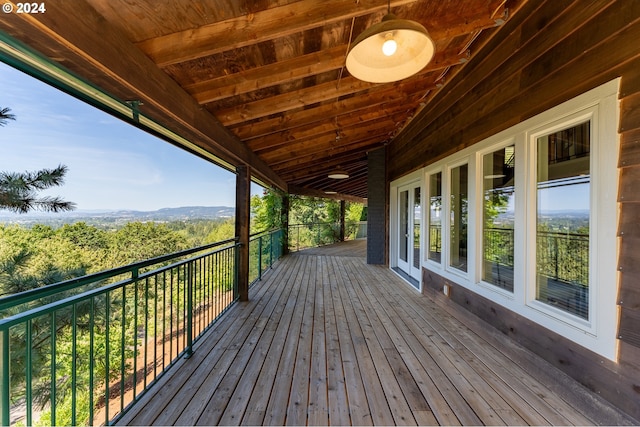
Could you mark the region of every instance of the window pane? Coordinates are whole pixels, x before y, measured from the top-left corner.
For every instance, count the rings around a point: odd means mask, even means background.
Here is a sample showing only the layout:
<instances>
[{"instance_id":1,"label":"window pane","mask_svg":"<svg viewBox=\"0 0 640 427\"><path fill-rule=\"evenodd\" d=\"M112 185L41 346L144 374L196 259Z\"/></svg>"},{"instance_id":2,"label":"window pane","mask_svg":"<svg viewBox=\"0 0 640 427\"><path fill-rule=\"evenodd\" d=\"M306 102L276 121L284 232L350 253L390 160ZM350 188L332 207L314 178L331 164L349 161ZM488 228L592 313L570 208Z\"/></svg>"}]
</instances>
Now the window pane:
<instances>
[{"instance_id":1,"label":"window pane","mask_svg":"<svg viewBox=\"0 0 640 427\"><path fill-rule=\"evenodd\" d=\"M400 216L399 239L399 258L407 263L408 257L408 222L409 206L408 191L401 191L400 194L400 198L399 202L400 206Z\"/></svg>"},{"instance_id":2,"label":"window pane","mask_svg":"<svg viewBox=\"0 0 640 427\"><path fill-rule=\"evenodd\" d=\"M413 214L414 218L413 227L413 251L414 249L413 258L413 265L416 269L420 267L420 241L421 219L421 190L419 186L414 189L414 201Z\"/></svg>"},{"instance_id":3,"label":"window pane","mask_svg":"<svg viewBox=\"0 0 640 427\"><path fill-rule=\"evenodd\" d=\"M537 281L537 291L536 296L538 300L585 319L589 318L588 298L589 276L590 179L590 123L586 122L580 125L538 138L537 143L537 237L536 241Z\"/></svg>"},{"instance_id":4,"label":"window pane","mask_svg":"<svg viewBox=\"0 0 640 427\"><path fill-rule=\"evenodd\" d=\"M429 227L428 258L439 263L441 260L441 218L442 196L442 173L437 173L430 176L429 191L429 201L430 205L429 210Z\"/></svg>"},{"instance_id":5,"label":"window pane","mask_svg":"<svg viewBox=\"0 0 640 427\"><path fill-rule=\"evenodd\" d=\"M450 266L465 272L467 271L467 236L468 214L468 165L462 165L451 170L451 192L450 215Z\"/></svg>"},{"instance_id":6,"label":"window pane","mask_svg":"<svg viewBox=\"0 0 640 427\"><path fill-rule=\"evenodd\" d=\"M482 280L509 291L513 292L514 244L514 199L515 146L507 147L483 156L483 257Z\"/></svg>"}]
</instances>

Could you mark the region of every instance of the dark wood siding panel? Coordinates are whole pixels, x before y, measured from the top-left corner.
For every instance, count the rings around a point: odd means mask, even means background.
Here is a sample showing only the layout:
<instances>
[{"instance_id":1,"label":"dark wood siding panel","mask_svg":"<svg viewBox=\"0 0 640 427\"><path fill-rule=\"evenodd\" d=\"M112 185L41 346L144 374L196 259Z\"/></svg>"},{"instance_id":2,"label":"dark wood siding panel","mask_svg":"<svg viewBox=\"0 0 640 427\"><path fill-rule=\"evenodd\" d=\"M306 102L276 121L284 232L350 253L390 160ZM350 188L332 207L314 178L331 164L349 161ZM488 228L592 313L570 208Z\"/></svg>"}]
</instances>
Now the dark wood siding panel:
<instances>
[{"instance_id":1,"label":"dark wood siding panel","mask_svg":"<svg viewBox=\"0 0 640 427\"><path fill-rule=\"evenodd\" d=\"M465 288L454 284L433 272L423 269L424 293L433 297L439 304L451 307L453 302L457 307L462 306L469 312L492 325L525 347L544 355L546 360L614 404L628 414L636 418L640 418L640 407L637 403L640 398L640 372L637 361L630 361L627 357L624 364L611 362L592 352L586 350L558 334L550 332L541 326ZM450 287L449 298L443 294L442 289L445 283ZM471 324L477 323L470 318Z\"/></svg>"},{"instance_id":2,"label":"dark wood siding panel","mask_svg":"<svg viewBox=\"0 0 640 427\"><path fill-rule=\"evenodd\" d=\"M390 145L392 157L391 173L393 178L432 162L547 109L600 84L617 77L621 74L616 68L627 61L636 44L638 27L625 24L626 31L612 25L605 28L604 40L596 45L580 43L581 39L591 33L590 27L604 14L607 22L615 22L615 15L633 16L630 11L613 6L607 8L610 2L581 3L559 9L548 4L537 10L524 10L515 19L521 18L521 29L516 29L506 38L497 37L503 44L487 46L491 51L484 60L462 71L440 96L429 110L422 113L400 137ZM557 61L558 54L571 60ZM630 47L612 49L611 44ZM459 132L464 132L464 138L456 138Z\"/></svg>"},{"instance_id":3,"label":"dark wood siding panel","mask_svg":"<svg viewBox=\"0 0 640 427\"><path fill-rule=\"evenodd\" d=\"M640 325L640 311L628 309L625 306L624 314L621 318L619 330L619 338L631 345L636 347L640 347L640 328L637 327Z\"/></svg>"}]
</instances>

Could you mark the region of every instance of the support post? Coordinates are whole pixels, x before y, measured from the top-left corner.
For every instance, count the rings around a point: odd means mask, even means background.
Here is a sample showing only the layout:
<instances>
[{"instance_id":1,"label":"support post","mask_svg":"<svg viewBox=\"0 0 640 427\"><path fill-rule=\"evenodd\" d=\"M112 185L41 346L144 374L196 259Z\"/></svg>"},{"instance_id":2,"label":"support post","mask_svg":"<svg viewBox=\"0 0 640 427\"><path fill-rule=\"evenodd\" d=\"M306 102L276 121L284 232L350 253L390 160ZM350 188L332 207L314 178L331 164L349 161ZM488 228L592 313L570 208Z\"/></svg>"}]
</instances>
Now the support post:
<instances>
[{"instance_id":1,"label":"support post","mask_svg":"<svg viewBox=\"0 0 640 427\"><path fill-rule=\"evenodd\" d=\"M249 165L237 166L235 220L236 235L239 240L239 251L237 271L238 271L238 289L240 301L248 301L249 275L249 253L250 219L250 177L251 175Z\"/></svg>"},{"instance_id":2,"label":"support post","mask_svg":"<svg viewBox=\"0 0 640 427\"><path fill-rule=\"evenodd\" d=\"M386 265L388 258L387 242L388 242L386 217L388 219L388 183L386 179L386 147L368 152L368 194L367 227L367 264Z\"/></svg>"}]
</instances>

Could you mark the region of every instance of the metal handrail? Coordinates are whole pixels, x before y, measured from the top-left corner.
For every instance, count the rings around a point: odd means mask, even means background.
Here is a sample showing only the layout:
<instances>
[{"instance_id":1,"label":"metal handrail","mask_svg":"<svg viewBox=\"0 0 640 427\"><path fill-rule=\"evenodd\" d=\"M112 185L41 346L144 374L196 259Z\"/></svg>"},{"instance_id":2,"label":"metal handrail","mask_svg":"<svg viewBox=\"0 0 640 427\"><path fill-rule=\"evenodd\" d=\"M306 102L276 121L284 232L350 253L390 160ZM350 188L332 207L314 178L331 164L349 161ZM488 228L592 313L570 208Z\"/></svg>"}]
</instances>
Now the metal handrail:
<instances>
[{"instance_id":1,"label":"metal handrail","mask_svg":"<svg viewBox=\"0 0 640 427\"><path fill-rule=\"evenodd\" d=\"M133 276L141 269L177 258L204 251L212 248L230 244L238 241L237 237L217 242L164 255L103 271L41 287L6 296L0 297L0 311L12 307L30 302L92 283L97 282L131 272Z\"/></svg>"}]
</instances>

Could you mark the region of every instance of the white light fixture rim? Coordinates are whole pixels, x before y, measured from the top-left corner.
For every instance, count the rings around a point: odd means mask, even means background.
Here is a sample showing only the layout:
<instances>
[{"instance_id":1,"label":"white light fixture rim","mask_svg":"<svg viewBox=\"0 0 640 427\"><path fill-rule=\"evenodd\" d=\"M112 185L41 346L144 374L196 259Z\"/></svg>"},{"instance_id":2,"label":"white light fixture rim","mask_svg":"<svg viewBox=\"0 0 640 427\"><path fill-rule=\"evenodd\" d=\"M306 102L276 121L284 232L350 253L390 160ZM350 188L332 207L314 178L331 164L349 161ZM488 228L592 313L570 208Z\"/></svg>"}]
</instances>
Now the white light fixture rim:
<instances>
[{"instance_id":1,"label":"white light fixture rim","mask_svg":"<svg viewBox=\"0 0 640 427\"><path fill-rule=\"evenodd\" d=\"M345 179L349 178L349 174L347 171L343 170L334 170L328 174L328 178L337 179Z\"/></svg>"}]
</instances>

